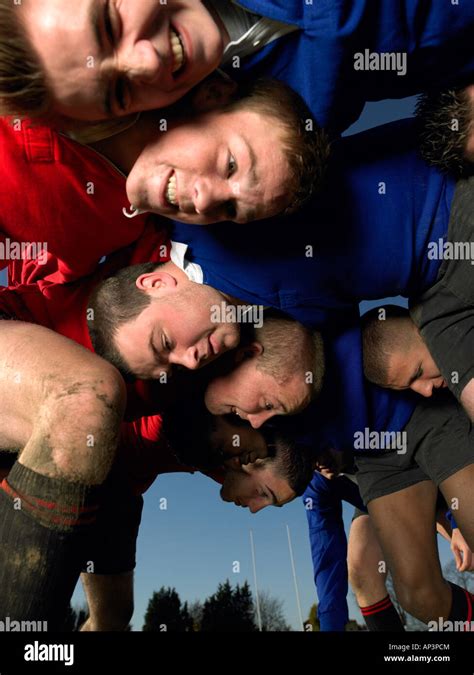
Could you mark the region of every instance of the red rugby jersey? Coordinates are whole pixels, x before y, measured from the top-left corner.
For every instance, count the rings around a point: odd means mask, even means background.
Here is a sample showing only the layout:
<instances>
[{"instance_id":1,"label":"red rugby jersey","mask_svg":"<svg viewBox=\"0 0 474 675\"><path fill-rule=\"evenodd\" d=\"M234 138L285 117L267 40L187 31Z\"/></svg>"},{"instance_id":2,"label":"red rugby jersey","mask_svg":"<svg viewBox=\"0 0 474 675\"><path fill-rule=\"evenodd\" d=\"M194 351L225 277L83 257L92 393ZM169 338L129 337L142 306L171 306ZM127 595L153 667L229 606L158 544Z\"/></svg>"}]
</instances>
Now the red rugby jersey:
<instances>
[{"instance_id":1,"label":"red rugby jersey","mask_svg":"<svg viewBox=\"0 0 474 675\"><path fill-rule=\"evenodd\" d=\"M166 232L157 230L152 223L148 223L139 240L130 246L112 255L92 274L82 280L68 283L55 283L51 281L52 277L45 279L38 279L36 283L12 285L0 288L0 312L15 319L44 326L73 340L93 351L87 325L87 317L88 301L93 288L103 277L120 268L143 262L164 262L169 260L170 247ZM153 382L137 381L127 386L128 394L126 419L135 419L144 415L157 413L162 407L157 387ZM32 262L24 266L30 266L34 275L38 263Z\"/></svg>"},{"instance_id":2,"label":"red rugby jersey","mask_svg":"<svg viewBox=\"0 0 474 675\"><path fill-rule=\"evenodd\" d=\"M78 281L67 283L55 283L49 278L39 279L34 283L13 284L0 288L0 311L16 319L41 325L51 329L81 344L92 351L92 347L87 328L87 316L88 300L93 288L102 278L123 267L144 262L165 262L169 260L170 244L165 231L157 230L152 223L149 223L137 242L128 247L109 256L106 262L99 266L94 273ZM33 262L23 264L26 268L30 267L35 275L38 264Z\"/></svg>"},{"instance_id":3,"label":"red rugby jersey","mask_svg":"<svg viewBox=\"0 0 474 675\"><path fill-rule=\"evenodd\" d=\"M30 282L53 275L52 280L66 282L92 273L103 256L129 245L142 234L147 223L157 221L156 217L145 214L129 220L123 213L123 208L130 208L125 189L126 178L113 164L92 149L74 141L48 127L33 125L25 120L16 123L0 118L0 240L8 256L9 242L46 243L48 252L46 265L23 266L15 261L10 265L14 280L18 283ZM8 260L0 259L0 269L7 266Z\"/></svg>"},{"instance_id":4,"label":"red rugby jersey","mask_svg":"<svg viewBox=\"0 0 474 675\"><path fill-rule=\"evenodd\" d=\"M120 475L124 477L134 494L142 494L149 488L159 474L174 472L181 472L194 473L197 469L179 463L162 433L162 419L160 414L141 418L133 422L123 423L121 427L120 440L115 466Z\"/></svg>"},{"instance_id":5,"label":"red rugby jersey","mask_svg":"<svg viewBox=\"0 0 474 675\"><path fill-rule=\"evenodd\" d=\"M121 427L120 441L115 465L117 470L126 477L129 486L134 494L143 494L160 474L181 472L194 473L200 469L184 465L178 461L163 434L162 427L162 419L160 415L144 417L131 423L123 423ZM224 470L217 469L211 472L204 473L221 485L224 478Z\"/></svg>"}]
</instances>

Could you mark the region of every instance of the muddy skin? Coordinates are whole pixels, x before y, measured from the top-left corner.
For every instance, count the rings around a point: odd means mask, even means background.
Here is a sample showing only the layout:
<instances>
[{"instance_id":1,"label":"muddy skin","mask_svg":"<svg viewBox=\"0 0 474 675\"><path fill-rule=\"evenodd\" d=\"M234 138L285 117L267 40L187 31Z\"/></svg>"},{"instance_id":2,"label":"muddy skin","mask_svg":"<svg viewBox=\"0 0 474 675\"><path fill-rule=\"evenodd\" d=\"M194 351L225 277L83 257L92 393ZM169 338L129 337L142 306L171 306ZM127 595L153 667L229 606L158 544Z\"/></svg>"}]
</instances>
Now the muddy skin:
<instances>
[{"instance_id":1,"label":"muddy skin","mask_svg":"<svg viewBox=\"0 0 474 675\"><path fill-rule=\"evenodd\" d=\"M106 387L103 380L94 381L78 381L58 390L56 380L54 393L50 390L35 420L33 432L22 454L22 463L37 472L52 478L60 478L68 481L85 483L90 485L103 483L114 458L123 411L123 403L104 391ZM64 425L64 420L71 420L68 424Z\"/></svg>"}]
</instances>

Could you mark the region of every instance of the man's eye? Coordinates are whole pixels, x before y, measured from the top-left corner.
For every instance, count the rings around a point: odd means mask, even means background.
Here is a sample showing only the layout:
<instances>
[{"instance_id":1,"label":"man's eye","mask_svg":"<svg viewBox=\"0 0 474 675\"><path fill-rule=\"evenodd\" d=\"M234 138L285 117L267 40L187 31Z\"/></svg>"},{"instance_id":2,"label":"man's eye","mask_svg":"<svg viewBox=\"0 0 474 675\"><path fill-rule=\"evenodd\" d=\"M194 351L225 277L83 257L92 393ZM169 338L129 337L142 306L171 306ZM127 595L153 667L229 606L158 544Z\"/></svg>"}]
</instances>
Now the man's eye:
<instances>
[{"instance_id":1,"label":"man's eye","mask_svg":"<svg viewBox=\"0 0 474 675\"><path fill-rule=\"evenodd\" d=\"M122 111L126 111L129 106L129 100L127 84L124 78L118 78L116 82L115 91L115 95L116 101L118 108Z\"/></svg>"},{"instance_id":2,"label":"man's eye","mask_svg":"<svg viewBox=\"0 0 474 675\"><path fill-rule=\"evenodd\" d=\"M269 411L274 409L274 408L273 404L269 403L265 403L265 410Z\"/></svg>"},{"instance_id":3,"label":"man's eye","mask_svg":"<svg viewBox=\"0 0 474 675\"><path fill-rule=\"evenodd\" d=\"M105 3L104 14L104 25L108 40L110 41L111 45L115 45L116 37L115 38L114 28L111 17L111 13L110 0Z\"/></svg>"},{"instance_id":4,"label":"man's eye","mask_svg":"<svg viewBox=\"0 0 474 675\"><path fill-rule=\"evenodd\" d=\"M171 344L167 337L164 334L162 337L162 344L165 351L170 352L171 350Z\"/></svg>"},{"instance_id":5,"label":"man's eye","mask_svg":"<svg viewBox=\"0 0 474 675\"><path fill-rule=\"evenodd\" d=\"M228 178L230 178L235 172L237 168L237 164L235 158L231 155L229 156L228 169Z\"/></svg>"}]
</instances>

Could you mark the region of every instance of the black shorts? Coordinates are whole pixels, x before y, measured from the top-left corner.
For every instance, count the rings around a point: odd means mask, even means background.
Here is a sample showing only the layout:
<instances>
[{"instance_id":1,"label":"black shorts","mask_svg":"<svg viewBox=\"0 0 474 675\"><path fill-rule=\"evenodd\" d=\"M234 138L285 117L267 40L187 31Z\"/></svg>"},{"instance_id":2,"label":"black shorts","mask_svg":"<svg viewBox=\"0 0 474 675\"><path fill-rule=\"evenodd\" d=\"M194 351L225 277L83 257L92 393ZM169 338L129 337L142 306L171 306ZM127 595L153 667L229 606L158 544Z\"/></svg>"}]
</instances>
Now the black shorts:
<instances>
[{"instance_id":1,"label":"black shorts","mask_svg":"<svg viewBox=\"0 0 474 675\"><path fill-rule=\"evenodd\" d=\"M410 310L412 318L420 330L433 358L454 395L459 399L464 388L474 376L474 176L458 181L452 205L449 225L448 242L459 247L457 260L444 259L441 265L436 283L411 305Z\"/></svg>"},{"instance_id":2,"label":"black shorts","mask_svg":"<svg viewBox=\"0 0 474 675\"><path fill-rule=\"evenodd\" d=\"M12 451L4 450L0 450L0 471L3 473L8 474L16 461L18 457L18 450L10 450Z\"/></svg>"},{"instance_id":3,"label":"black shorts","mask_svg":"<svg viewBox=\"0 0 474 675\"><path fill-rule=\"evenodd\" d=\"M405 429L406 435L406 452L402 453L392 451L382 454L371 453L357 454L355 460L358 468L357 479L363 501L366 505L372 500L404 489L425 480L430 480L437 486L456 472L469 465L474 463L474 427L460 405L446 390L431 399L424 400L419 403Z\"/></svg>"},{"instance_id":4,"label":"black shorts","mask_svg":"<svg viewBox=\"0 0 474 675\"><path fill-rule=\"evenodd\" d=\"M136 567L136 546L143 505L143 497L130 494L124 489L114 486L107 496L99 513L98 518L91 541L88 547L86 563L82 571L97 574L119 574L131 571Z\"/></svg>"},{"instance_id":5,"label":"black shorts","mask_svg":"<svg viewBox=\"0 0 474 675\"><path fill-rule=\"evenodd\" d=\"M351 522L352 522L361 516L365 516L368 515L368 511L366 510L358 509L360 508L356 507L355 506L353 516Z\"/></svg>"}]
</instances>

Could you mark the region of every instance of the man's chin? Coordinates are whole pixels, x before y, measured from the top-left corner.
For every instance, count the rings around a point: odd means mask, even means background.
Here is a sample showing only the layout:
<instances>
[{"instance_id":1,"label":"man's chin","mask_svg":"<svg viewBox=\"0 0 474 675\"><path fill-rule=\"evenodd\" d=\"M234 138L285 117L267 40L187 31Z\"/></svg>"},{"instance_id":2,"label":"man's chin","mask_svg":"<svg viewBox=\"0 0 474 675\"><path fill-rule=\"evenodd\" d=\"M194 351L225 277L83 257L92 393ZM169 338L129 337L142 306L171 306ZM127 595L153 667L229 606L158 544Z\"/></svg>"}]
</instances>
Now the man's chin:
<instances>
[{"instance_id":1,"label":"man's chin","mask_svg":"<svg viewBox=\"0 0 474 675\"><path fill-rule=\"evenodd\" d=\"M221 488L219 495L222 501L227 503L232 502L234 501L223 494L223 489Z\"/></svg>"},{"instance_id":2,"label":"man's chin","mask_svg":"<svg viewBox=\"0 0 474 675\"><path fill-rule=\"evenodd\" d=\"M226 414L229 410L223 410L221 406L215 403L206 393L204 398L204 402L207 409L209 413L217 416Z\"/></svg>"},{"instance_id":3,"label":"man's chin","mask_svg":"<svg viewBox=\"0 0 474 675\"><path fill-rule=\"evenodd\" d=\"M240 470L241 467L240 456L236 455L225 459L223 463L225 468L233 470Z\"/></svg>"},{"instance_id":4,"label":"man's chin","mask_svg":"<svg viewBox=\"0 0 474 675\"><path fill-rule=\"evenodd\" d=\"M128 371L123 371L119 369L119 371L121 375L125 382L129 383L133 383L134 382L138 379L143 379L138 377L132 373Z\"/></svg>"},{"instance_id":5,"label":"man's chin","mask_svg":"<svg viewBox=\"0 0 474 675\"><path fill-rule=\"evenodd\" d=\"M141 379L140 376L132 372L132 371L121 357L115 358L111 356L110 358L104 357L107 360L117 369L125 381L129 382L137 379Z\"/></svg>"},{"instance_id":6,"label":"man's chin","mask_svg":"<svg viewBox=\"0 0 474 675\"><path fill-rule=\"evenodd\" d=\"M464 157L466 161L470 163L474 163L474 134L471 134L469 138Z\"/></svg>"},{"instance_id":7,"label":"man's chin","mask_svg":"<svg viewBox=\"0 0 474 675\"><path fill-rule=\"evenodd\" d=\"M119 372L123 379L127 382L131 382L141 378L132 372L120 355L115 356L115 353L100 353L100 351L96 351L96 354L108 362L116 368Z\"/></svg>"}]
</instances>

